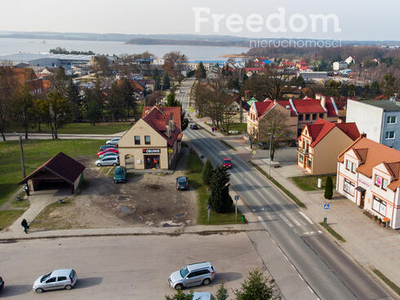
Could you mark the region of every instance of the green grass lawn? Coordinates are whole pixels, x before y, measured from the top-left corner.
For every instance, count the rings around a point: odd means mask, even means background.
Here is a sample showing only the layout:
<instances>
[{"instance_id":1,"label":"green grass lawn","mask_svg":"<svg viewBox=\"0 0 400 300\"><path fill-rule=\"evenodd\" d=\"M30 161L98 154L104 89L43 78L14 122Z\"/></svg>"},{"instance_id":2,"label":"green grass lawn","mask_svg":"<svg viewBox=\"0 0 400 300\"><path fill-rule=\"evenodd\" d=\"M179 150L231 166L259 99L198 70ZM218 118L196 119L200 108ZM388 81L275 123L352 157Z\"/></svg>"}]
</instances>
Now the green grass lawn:
<instances>
[{"instance_id":1,"label":"green grass lawn","mask_svg":"<svg viewBox=\"0 0 400 300\"><path fill-rule=\"evenodd\" d=\"M94 125L87 123L74 123L66 124L66 126L58 130L58 134L113 134L128 130L132 124L131 122L116 122L114 123L101 123ZM14 125L7 128L7 132L24 132L24 130L19 126ZM46 125L41 125L41 129L40 133L51 133L51 129ZM34 127L29 130L29 133L39 133L38 127Z\"/></svg>"},{"instance_id":2,"label":"green grass lawn","mask_svg":"<svg viewBox=\"0 0 400 300\"><path fill-rule=\"evenodd\" d=\"M229 130L232 131L230 130L235 130L239 131L239 135L240 134L247 131L247 123L234 123L229 125Z\"/></svg>"},{"instance_id":3,"label":"green grass lawn","mask_svg":"<svg viewBox=\"0 0 400 300\"><path fill-rule=\"evenodd\" d=\"M9 226L11 224L17 219L24 213L24 210L3 210L5 211L0 211L0 230L2 230ZM22 230L23 230L22 226L21 229Z\"/></svg>"},{"instance_id":4,"label":"green grass lawn","mask_svg":"<svg viewBox=\"0 0 400 300\"><path fill-rule=\"evenodd\" d=\"M216 213L211 210L210 218L210 222L207 221L208 205L207 201L209 194L206 187L203 183L202 176L202 171L203 165L201 161L195 152L191 149L190 153L187 166L187 176L188 176L190 185L195 189L198 195L198 205L199 213L197 221L198 224L208 225L219 225L228 224L241 223L240 211L238 211L238 219L239 220L235 221L235 210L233 205L230 212L226 213Z\"/></svg>"},{"instance_id":5,"label":"green grass lawn","mask_svg":"<svg viewBox=\"0 0 400 300\"><path fill-rule=\"evenodd\" d=\"M96 154L103 141L97 140L23 140L26 175L28 175L47 160L56 154L61 151L73 158L87 156L92 159L96 159ZM7 200L12 193L19 187L18 184L22 177L20 157L20 150L18 141L0 142L0 204Z\"/></svg>"},{"instance_id":6,"label":"green grass lawn","mask_svg":"<svg viewBox=\"0 0 400 300\"><path fill-rule=\"evenodd\" d=\"M304 191L324 190L326 182L327 176L301 176L297 177L292 177L290 178L298 187ZM320 190L317 186L318 182L318 178L322 178L322 186ZM336 177L335 175L331 175L333 182L333 186L336 186Z\"/></svg>"}]
</instances>

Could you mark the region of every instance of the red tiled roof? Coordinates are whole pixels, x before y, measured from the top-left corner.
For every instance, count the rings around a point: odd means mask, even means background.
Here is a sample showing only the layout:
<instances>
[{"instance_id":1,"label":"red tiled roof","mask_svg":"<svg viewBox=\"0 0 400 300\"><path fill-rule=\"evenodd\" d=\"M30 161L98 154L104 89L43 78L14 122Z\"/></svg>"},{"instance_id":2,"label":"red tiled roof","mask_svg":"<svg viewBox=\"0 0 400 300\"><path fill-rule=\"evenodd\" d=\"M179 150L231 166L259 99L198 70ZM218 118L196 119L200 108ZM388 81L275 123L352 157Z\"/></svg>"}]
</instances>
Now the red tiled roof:
<instances>
[{"instance_id":1,"label":"red tiled roof","mask_svg":"<svg viewBox=\"0 0 400 300\"><path fill-rule=\"evenodd\" d=\"M144 106L142 112L142 118L145 118L146 115L155 108L157 108L160 112L164 113L165 117L160 115L158 119L163 119L165 123L165 121L166 117L170 118L172 112L173 118L174 120L178 129L181 130L181 107L174 107L154 106Z\"/></svg>"},{"instance_id":2,"label":"red tiled roof","mask_svg":"<svg viewBox=\"0 0 400 300\"><path fill-rule=\"evenodd\" d=\"M58 177L66 181L72 185L75 181L81 174L86 167L81 164L67 155L62 152L60 152L51 158L22 180L19 184L25 183L30 179L34 177L38 173L43 170L52 173Z\"/></svg>"},{"instance_id":3,"label":"red tiled roof","mask_svg":"<svg viewBox=\"0 0 400 300\"><path fill-rule=\"evenodd\" d=\"M292 99L295 108L297 112L301 114L308 113L324 113L326 112L322 106L320 100L312 99L304 99L306 100L300 99L294 99L293 101Z\"/></svg>"},{"instance_id":4,"label":"red tiled roof","mask_svg":"<svg viewBox=\"0 0 400 300\"><path fill-rule=\"evenodd\" d=\"M274 101L268 100L267 100L263 102L254 102L254 104L258 114L257 116L258 118L262 116L271 109L274 105Z\"/></svg>"},{"instance_id":5,"label":"red tiled roof","mask_svg":"<svg viewBox=\"0 0 400 300\"><path fill-rule=\"evenodd\" d=\"M177 138L181 130L180 125L180 113L181 107L161 107L155 106L151 108L149 107L144 107L142 114L143 120L151 126L155 130L164 138L166 139L169 146L172 146ZM176 126L175 130L171 132L170 136L167 136L166 132L167 126L166 128L167 120L172 117L175 122ZM177 120L179 120L179 127L177 121Z\"/></svg>"},{"instance_id":6,"label":"red tiled roof","mask_svg":"<svg viewBox=\"0 0 400 300\"><path fill-rule=\"evenodd\" d=\"M338 127L340 129L354 141L355 140L360 136L360 133L356 124L357 123L351 122L353 123L339 123L335 124L337 128Z\"/></svg>"},{"instance_id":7,"label":"red tiled roof","mask_svg":"<svg viewBox=\"0 0 400 300\"><path fill-rule=\"evenodd\" d=\"M357 155L361 162L360 166L357 168L357 172L361 173L371 179L373 168L382 163L384 163L385 167L393 174L393 181L387 186L392 190L396 190L396 188L400 187L399 172L400 174L400 151L394 149L368 139L364 136L361 136L345 150L340 154L338 158L338 162L344 163L344 154L352 149Z\"/></svg>"}]
</instances>

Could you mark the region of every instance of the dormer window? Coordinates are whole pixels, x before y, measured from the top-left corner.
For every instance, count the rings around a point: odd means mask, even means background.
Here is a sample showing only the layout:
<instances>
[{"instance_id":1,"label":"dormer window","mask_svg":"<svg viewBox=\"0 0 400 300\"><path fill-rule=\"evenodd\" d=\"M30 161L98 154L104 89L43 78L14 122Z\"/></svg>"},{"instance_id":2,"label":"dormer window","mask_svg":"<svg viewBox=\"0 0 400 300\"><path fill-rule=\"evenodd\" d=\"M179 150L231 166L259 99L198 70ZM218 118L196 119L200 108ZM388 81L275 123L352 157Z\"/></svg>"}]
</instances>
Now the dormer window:
<instances>
[{"instance_id":1,"label":"dormer window","mask_svg":"<svg viewBox=\"0 0 400 300\"><path fill-rule=\"evenodd\" d=\"M351 169L351 162L348 160L346 160L346 168L349 172Z\"/></svg>"},{"instance_id":2,"label":"dormer window","mask_svg":"<svg viewBox=\"0 0 400 300\"><path fill-rule=\"evenodd\" d=\"M388 180L385 179L380 176L376 175L375 178L375 185L380 188L381 188L386 191L387 190Z\"/></svg>"},{"instance_id":3,"label":"dormer window","mask_svg":"<svg viewBox=\"0 0 400 300\"><path fill-rule=\"evenodd\" d=\"M351 170L352 173L356 173L356 164L354 163L352 163Z\"/></svg>"}]
</instances>

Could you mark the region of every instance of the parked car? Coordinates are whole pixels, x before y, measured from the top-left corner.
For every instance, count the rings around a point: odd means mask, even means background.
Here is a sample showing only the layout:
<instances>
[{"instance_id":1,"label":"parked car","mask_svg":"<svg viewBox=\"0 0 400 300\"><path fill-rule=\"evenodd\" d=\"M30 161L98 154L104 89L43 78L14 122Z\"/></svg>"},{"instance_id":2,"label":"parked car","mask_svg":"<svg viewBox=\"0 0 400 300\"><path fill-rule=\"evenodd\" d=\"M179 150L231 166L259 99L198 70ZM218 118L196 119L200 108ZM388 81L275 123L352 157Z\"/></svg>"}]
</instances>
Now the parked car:
<instances>
[{"instance_id":1,"label":"parked car","mask_svg":"<svg viewBox=\"0 0 400 300\"><path fill-rule=\"evenodd\" d=\"M99 156L105 153L113 152L114 153L119 153L118 149L112 148L108 148L102 151L98 152L97 156Z\"/></svg>"},{"instance_id":2,"label":"parked car","mask_svg":"<svg viewBox=\"0 0 400 300\"><path fill-rule=\"evenodd\" d=\"M197 124L191 124L190 127L192 130L198 130L199 128Z\"/></svg>"},{"instance_id":3,"label":"parked car","mask_svg":"<svg viewBox=\"0 0 400 300\"><path fill-rule=\"evenodd\" d=\"M223 166L226 168L231 169L232 167L232 162L230 158L224 158L223 162Z\"/></svg>"},{"instance_id":4,"label":"parked car","mask_svg":"<svg viewBox=\"0 0 400 300\"><path fill-rule=\"evenodd\" d=\"M115 171L114 174L114 183L116 183L120 182L125 183L126 181L126 171L125 167L122 166L118 166Z\"/></svg>"},{"instance_id":5,"label":"parked car","mask_svg":"<svg viewBox=\"0 0 400 300\"><path fill-rule=\"evenodd\" d=\"M258 144L257 144L259 148L263 149L266 150L264 149L269 149L269 144L267 143L262 142L258 142Z\"/></svg>"},{"instance_id":6,"label":"parked car","mask_svg":"<svg viewBox=\"0 0 400 300\"><path fill-rule=\"evenodd\" d=\"M111 152L107 152L105 153L100 155L99 157L100 159L105 157L112 156L119 156L119 153Z\"/></svg>"},{"instance_id":7,"label":"parked car","mask_svg":"<svg viewBox=\"0 0 400 300\"><path fill-rule=\"evenodd\" d=\"M116 145L101 145L99 149L99 153L100 151L104 151L106 149L111 148L115 148L116 149L117 148Z\"/></svg>"},{"instance_id":8,"label":"parked car","mask_svg":"<svg viewBox=\"0 0 400 300\"><path fill-rule=\"evenodd\" d=\"M177 271L173 272L168 279L168 283L172 288L179 289L183 289L184 287L188 287L202 285L208 285L214 279L215 275L215 270L214 266L212 266L210 262L202 262L200 263L190 264Z\"/></svg>"},{"instance_id":9,"label":"parked car","mask_svg":"<svg viewBox=\"0 0 400 300\"><path fill-rule=\"evenodd\" d=\"M73 288L76 283L78 278L76 272L72 269L59 269L51 272L47 274L43 275L36 279L33 286L33 290L37 292L37 293L41 293L46 290L65 289L69 290Z\"/></svg>"},{"instance_id":10,"label":"parked car","mask_svg":"<svg viewBox=\"0 0 400 300\"><path fill-rule=\"evenodd\" d=\"M97 166L114 166L119 165L119 157L117 156L107 156L109 157L105 157L96 161L95 164Z\"/></svg>"},{"instance_id":11,"label":"parked car","mask_svg":"<svg viewBox=\"0 0 400 300\"><path fill-rule=\"evenodd\" d=\"M179 190L187 190L188 188L188 177L182 176L181 177L177 177L176 180L176 189Z\"/></svg>"},{"instance_id":12,"label":"parked car","mask_svg":"<svg viewBox=\"0 0 400 300\"><path fill-rule=\"evenodd\" d=\"M193 299L200 300L211 300L211 293L207 292L194 292L193 295Z\"/></svg>"},{"instance_id":13,"label":"parked car","mask_svg":"<svg viewBox=\"0 0 400 300\"><path fill-rule=\"evenodd\" d=\"M117 144L121 138L122 137L118 137L114 138L110 140L109 139L106 143L106 145L117 145Z\"/></svg>"},{"instance_id":14,"label":"parked car","mask_svg":"<svg viewBox=\"0 0 400 300\"><path fill-rule=\"evenodd\" d=\"M2 290L4 286L4 282L1 276L0 279L0 292Z\"/></svg>"}]
</instances>

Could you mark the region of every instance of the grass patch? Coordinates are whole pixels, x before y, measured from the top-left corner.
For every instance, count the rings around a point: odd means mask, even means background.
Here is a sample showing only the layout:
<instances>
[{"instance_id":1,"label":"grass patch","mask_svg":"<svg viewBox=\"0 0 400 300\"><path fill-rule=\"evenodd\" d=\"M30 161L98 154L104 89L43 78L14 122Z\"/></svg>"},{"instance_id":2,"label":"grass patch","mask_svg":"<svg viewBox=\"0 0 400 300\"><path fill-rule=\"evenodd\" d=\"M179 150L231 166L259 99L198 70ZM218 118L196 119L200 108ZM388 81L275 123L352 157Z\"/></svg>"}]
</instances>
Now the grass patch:
<instances>
[{"instance_id":1,"label":"grass patch","mask_svg":"<svg viewBox=\"0 0 400 300\"><path fill-rule=\"evenodd\" d=\"M284 187L277 181L272 177L267 174L264 170L255 164L251 161L249 161L249 164L255 168L260 172L268 179L272 182L291 199L300 207L305 208L307 208L305 204L299 199Z\"/></svg>"},{"instance_id":2,"label":"grass patch","mask_svg":"<svg viewBox=\"0 0 400 300\"><path fill-rule=\"evenodd\" d=\"M234 124L229 124L229 131L234 130L238 131L238 134L242 134L243 132L247 132L247 123L232 123Z\"/></svg>"},{"instance_id":3,"label":"grass patch","mask_svg":"<svg viewBox=\"0 0 400 300\"><path fill-rule=\"evenodd\" d=\"M237 149L232 146L228 143L222 140L219 141L223 144L223 145L229 149L234 150L232 151L237 151Z\"/></svg>"},{"instance_id":4,"label":"grass patch","mask_svg":"<svg viewBox=\"0 0 400 300\"><path fill-rule=\"evenodd\" d=\"M207 221L208 217L208 198L209 194L206 187L203 183L202 176L202 172L203 166L202 162L197 155L192 149L189 155L187 167L187 176L189 180L190 185L196 190L198 197L198 206L199 212L197 222L197 224L202 225L219 225L241 223L240 211L238 209L238 219L239 220L235 221L235 210L233 205L230 212L224 213L216 213L211 210L210 218L210 222Z\"/></svg>"},{"instance_id":5,"label":"grass patch","mask_svg":"<svg viewBox=\"0 0 400 300\"><path fill-rule=\"evenodd\" d=\"M383 281L396 293L399 295L400 295L400 287L398 286L394 283L382 273L378 270L376 269L371 270Z\"/></svg>"},{"instance_id":6,"label":"grass patch","mask_svg":"<svg viewBox=\"0 0 400 300\"><path fill-rule=\"evenodd\" d=\"M346 242L346 240L338 233L329 225L324 223L325 222L320 222L319 224L323 227L334 237L341 242Z\"/></svg>"},{"instance_id":7,"label":"grass patch","mask_svg":"<svg viewBox=\"0 0 400 300\"><path fill-rule=\"evenodd\" d=\"M326 180L328 176L300 176L298 177L292 177L290 178L298 187L304 191L324 190L325 188ZM322 178L322 187L320 188L317 187L318 183L318 178ZM337 185L336 184L336 175L331 175L331 176L333 180L333 186Z\"/></svg>"},{"instance_id":8,"label":"grass patch","mask_svg":"<svg viewBox=\"0 0 400 300\"><path fill-rule=\"evenodd\" d=\"M133 122L116 122L114 123L99 123L95 125L95 126L89 123L74 123L66 124L65 127L59 129L58 132L60 134L113 134L128 130L131 126ZM25 132L20 126L14 125L7 129L8 132ZM41 125L41 129L40 133L51 133L51 130L47 124ZM29 133L39 133L38 127L34 127L29 130Z\"/></svg>"},{"instance_id":9,"label":"grass patch","mask_svg":"<svg viewBox=\"0 0 400 300\"><path fill-rule=\"evenodd\" d=\"M2 210L4 211L0 211L0 230L2 230L6 228L12 224L13 223L24 213L24 210Z\"/></svg>"},{"instance_id":10,"label":"grass patch","mask_svg":"<svg viewBox=\"0 0 400 300\"><path fill-rule=\"evenodd\" d=\"M14 200L9 204L13 207L18 208L24 208L28 209L30 206L30 202L27 200L23 200L17 201L16 199Z\"/></svg>"},{"instance_id":11,"label":"grass patch","mask_svg":"<svg viewBox=\"0 0 400 300\"><path fill-rule=\"evenodd\" d=\"M71 198L67 200L60 204L58 201L49 205L29 224L31 228L36 229L56 230L69 229L73 228L72 224L67 220L64 219L62 213L56 214L51 214L56 210L60 209L64 207L72 205L72 200Z\"/></svg>"},{"instance_id":12,"label":"grass patch","mask_svg":"<svg viewBox=\"0 0 400 300\"><path fill-rule=\"evenodd\" d=\"M28 175L47 160L56 154L61 151L73 158L82 157L89 157L90 159L94 159L99 147L102 143L102 141L96 140L23 140L26 175ZM1 168L0 177L0 204L4 203L15 191L19 187L18 184L22 177L20 157L19 141L7 141L0 143L0 164Z\"/></svg>"}]
</instances>

